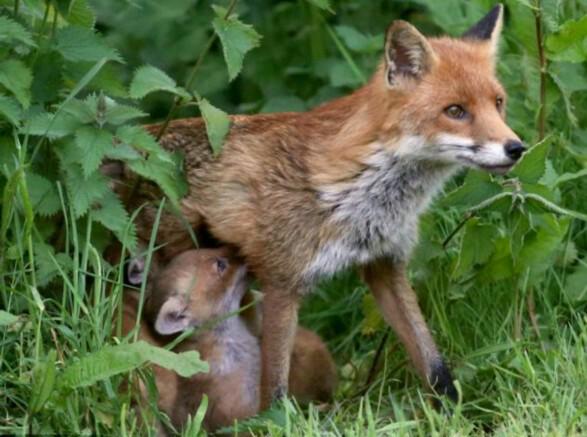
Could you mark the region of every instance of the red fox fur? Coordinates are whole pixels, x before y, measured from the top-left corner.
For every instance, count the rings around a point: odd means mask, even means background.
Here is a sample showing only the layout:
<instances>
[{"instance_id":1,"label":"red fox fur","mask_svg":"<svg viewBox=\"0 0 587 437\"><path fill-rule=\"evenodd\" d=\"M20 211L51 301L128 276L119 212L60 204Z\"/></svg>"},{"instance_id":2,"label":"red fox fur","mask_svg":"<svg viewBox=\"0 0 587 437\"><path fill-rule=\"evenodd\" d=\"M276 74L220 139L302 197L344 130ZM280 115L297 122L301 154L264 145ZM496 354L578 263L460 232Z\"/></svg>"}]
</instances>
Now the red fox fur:
<instances>
[{"instance_id":1,"label":"red fox fur","mask_svg":"<svg viewBox=\"0 0 587 437\"><path fill-rule=\"evenodd\" d=\"M183 215L196 231L206 228L217 240L235 247L261 283L264 296L261 399L263 408L287 392L291 351L295 337L299 298L310 291L316 282L350 266L359 266L388 323L394 328L423 379L434 391L456 398L456 391L449 371L432 338L418 306L417 299L406 278L405 266L417 241L418 218L449 177L463 165L495 172L507 172L525 149L505 121L506 94L495 76L496 53L504 9L499 5L460 38L426 38L407 22L394 21L386 33L384 59L368 84L348 96L327 103L307 112L231 117L232 124L220 156L213 160L201 118L173 121L160 142L167 148L183 150L190 191L181 204ZM164 217L159 238L168 257L191 246L181 222L170 216ZM148 232L153 222L153 209L142 214L141 228ZM157 133L158 125L147 128Z\"/></svg>"}]
</instances>

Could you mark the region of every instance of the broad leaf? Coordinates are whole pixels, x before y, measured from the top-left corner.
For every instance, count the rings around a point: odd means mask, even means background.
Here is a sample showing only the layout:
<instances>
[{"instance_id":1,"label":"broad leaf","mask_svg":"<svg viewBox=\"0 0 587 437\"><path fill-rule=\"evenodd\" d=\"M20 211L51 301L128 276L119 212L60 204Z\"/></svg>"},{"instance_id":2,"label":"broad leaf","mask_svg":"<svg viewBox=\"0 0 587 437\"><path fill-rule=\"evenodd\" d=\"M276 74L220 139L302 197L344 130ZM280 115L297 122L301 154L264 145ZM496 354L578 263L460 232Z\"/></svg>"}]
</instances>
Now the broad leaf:
<instances>
[{"instance_id":1,"label":"broad leaf","mask_svg":"<svg viewBox=\"0 0 587 437\"><path fill-rule=\"evenodd\" d=\"M587 264L580 264L575 270L574 272L567 276L564 288L564 292L570 300L571 302L578 303L585 301L587 301Z\"/></svg>"},{"instance_id":2,"label":"broad leaf","mask_svg":"<svg viewBox=\"0 0 587 437\"><path fill-rule=\"evenodd\" d=\"M546 46L548 50L548 54L551 59L559 61L574 62L584 62L587 58L587 14L581 18L576 20L569 20L564 23L555 34L549 35L546 39Z\"/></svg>"},{"instance_id":3,"label":"broad leaf","mask_svg":"<svg viewBox=\"0 0 587 437\"><path fill-rule=\"evenodd\" d=\"M57 357L56 352L53 348L42 363L37 363L33 373L33 384L31 394L31 398L28 405L30 413L34 414L41 410L42 408L49 399L55 387L56 379L56 365Z\"/></svg>"},{"instance_id":4,"label":"broad leaf","mask_svg":"<svg viewBox=\"0 0 587 437\"><path fill-rule=\"evenodd\" d=\"M354 51L362 53L378 53L381 49L383 39L382 35L368 36L360 32L352 26L340 25L335 27L336 34L342 39L348 48Z\"/></svg>"},{"instance_id":5,"label":"broad leaf","mask_svg":"<svg viewBox=\"0 0 587 437\"><path fill-rule=\"evenodd\" d=\"M16 323L19 319L19 317L9 313L3 310L0 310L0 327L4 327L12 325Z\"/></svg>"},{"instance_id":6,"label":"broad leaf","mask_svg":"<svg viewBox=\"0 0 587 437\"><path fill-rule=\"evenodd\" d=\"M21 115L21 109L18 102L14 98L0 95L0 120L3 119L14 125L18 125Z\"/></svg>"},{"instance_id":7,"label":"broad leaf","mask_svg":"<svg viewBox=\"0 0 587 437\"><path fill-rule=\"evenodd\" d=\"M441 206L471 207L476 205L489 198L498 194L502 191L500 186L491 180L490 176L485 172L470 170L467 175L463 184L459 187L447 195L441 202Z\"/></svg>"},{"instance_id":8,"label":"broad leaf","mask_svg":"<svg viewBox=\"0 0 587 437\"><path fill-rule=\"evenodd\" d=\"M135 249L137 244L136 235L136 229L133 223L130 222L128 214L122 203L116 194L110 191L97 202L98 206L92 212L93 219L99 222L114 233L118 240L131 251Z\"/></svg>"},{"instance_id":9,"label":"broad leaf","mask_svg":"<svg viewBox=\"0 0 587 437\"><path fill-rule=\"evenodd\" d=\"M226 113L212 105L207 100L203 98L199 100L199 106L204 119L209 140L214 154L218 155L221 151L224 139L230 128L230 119Z\"/></svg>"},{"instance_id":10,"label":"broad leaf","mask_svg":"<svg viewBox=\"0 0 587 437\"><path fill-rule=\"evenodd\" d=\"M97 171L86 177L83 173L81 167L77 165L65 165L66 176L65 181L67 190L76 216L79 217L85 214L91 205L101 199L110 191L107 178ZM66 158L61 156L62 162Z\"/></svg>"},{"instance_id":11,"label":"broad leaf","mask_svg":"<svg viewBox=\"0 0 587 437\"><path fill-rule=\"evenodd\" d=\"M33 40L31 33L20 24L9 18L4 16L0 16L0 44L12 45L16 42L20 43L26 46L32 47L36 46Z\"/></svg>"},{"instance_id":12,"label":"broad leaf","mask_svg":"<svg viewBox=\"0 0 587 437\"><path fill-rule=\"evenodd\" d=\"M91 29L78 26L67 26L62 28L57 32L56 41L56 48L62 55L66 59L73 62L80 61L98 61L105 58L111 60L122 62L122 59L117 51L106 44L101 37Z\"/></svg>"},{"instance_id":13,"label":"broad leaf","mask_svg":"<svg viewBox=\"0 0 587 437\"><path fill-rule=\"evenodd\" d=\"M213 21L214 30L221 40L224 56L226 62L230 80L233 80L241 71L245 54L252 49L258 46L261 38L252 26L241 22L236 16L232 15L226 19L227 9L217 6L213 6L215 12L217 16Z\"/></svg>"},{"instance_id":14,"label":"broad leaf","mask_svg":"<svg viewBox=\"0 0 587 437\"><path fill-rule=\"evenodd\" d=\"M111 133L105 130L100 129L93 127L87 126L81 128L76 131L75 138L76 145L82 152L83 159L80 163L86 178L98 169L104 157L114 148L113 141L113 137Z\"/></svg>"},{"instance_id":15,"label":"broad leaf","mask_svg":"<svg viewBox=\"0 0 587 437\"><path fill-rule=\"evenodd\" d=\"M137 69L131 83L129 93L131 98L138 99L142 98L151 93L157 91L164 91L169 92L189 100L190 96L183 88L177 86L176 82L164 72L154 66L146 65Z\"/></svg>"},{"instance_id":16,"label":"broad leaf","mask_svg":"<svg viewBox=\"0 0 587 437\"><path fill-rule=\"evenodd\" d=\"M552 137L548 137L535 145L530 150L523 154L521 158L509 175L519 178L522 182L533 183L538 182L545 172L545 164L547 155L552 141Z\"/></svg>"},{"instance_id":17,"label":"broad leaf","mask_svg":"<svg viewBox=\"0 0 587 437\"><path fill-rule=\"evenodd\" d=\"M61 202L56 188L54 183L44 177L29 171L26 175L29 194L31 203L36 214L43 216L50 216L58 212L61 207Z\"/></svg>"},{"instance_id":18,"label":"broad leaf","mask_svg":"<svg viewBox=\"0 0 587 437\"><path fill-rule=\"evenodd\" d=\"M66 368L59 379L60 386L72 389L90 386L97 382L119 374L128 372L148 363L152 363L173 371L185 378L201 372L206 372L208 368L207 364L200 360L198 352L194 351L175 353L152 345L143 341L130 344L121 344L114 346L106 346L96 352L90 353Z\"/></svg>"},{"instance_id":19,"label":"broad leaf","mask_svg":"<svg viewBox=\"0 0 587 437\"><path fill-rule=\"evenodd\" d=\"M486 263L494 251L493 242L497 235L496 228L490 225L481 224L479 218L473 218L466 224L462 239L458 258L458 262L453 273L456 278L464 277L475 265Z\"/></svg>"},{"instance_id":20,"label":"broad leaf","mask_svg":"<svg viewBox=\"0 0 587 437\"><path fill-rule=\"evenodd\" d=\"M30 101L30 88L32 81L32 75L30 70L21 60L7 60L0 63L0 84L13 94L24 108L28 108Z\"/></svg>"},{"instance_id":21,"label":"broad leaf","mask_svg":"<svg viewBox=\"0 0 587 437\"><path fill-rule=\"evenodd\" d=\"M306 0L310 3L316 6L321 9L326 10L330 12L333 12L333 10L330 3L330 0Z\"/></svg>"},{"instance_id":22,"label":"broad leaf","mask_svg":"<svg viewBox=\"0 0 587 437\"><path fill-rule=\"evenodd\" d=\"M80 125L80 122L74 117L64 112L61 112L56 115L51 113L41 113L34 117L21 129L23 134L27 134L41 136L46 136L47 138L54 139L61 138L68 135L73 134Z\"/></svg>"}]
</instances>

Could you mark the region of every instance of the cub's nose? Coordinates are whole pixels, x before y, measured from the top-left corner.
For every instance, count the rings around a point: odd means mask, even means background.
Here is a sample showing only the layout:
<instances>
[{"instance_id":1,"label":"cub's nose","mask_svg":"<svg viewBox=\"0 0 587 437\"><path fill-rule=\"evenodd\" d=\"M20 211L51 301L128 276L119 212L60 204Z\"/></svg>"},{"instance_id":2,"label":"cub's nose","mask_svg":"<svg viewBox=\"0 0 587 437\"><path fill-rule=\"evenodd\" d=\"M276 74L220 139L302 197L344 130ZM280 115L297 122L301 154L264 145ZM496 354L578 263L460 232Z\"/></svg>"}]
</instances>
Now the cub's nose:
<instances>
[{"instance_id":1,"label":"cub's nose","mask_svg":"<svg viewBox=\"0 0 587 437\"><path fill-rule=\"evenodd\" d=\"M516 140L509 140L505 143L504 147L506 155L513 160L517 161L526 150L526 149L520 141Z\"/></svg>"}]
</instances>

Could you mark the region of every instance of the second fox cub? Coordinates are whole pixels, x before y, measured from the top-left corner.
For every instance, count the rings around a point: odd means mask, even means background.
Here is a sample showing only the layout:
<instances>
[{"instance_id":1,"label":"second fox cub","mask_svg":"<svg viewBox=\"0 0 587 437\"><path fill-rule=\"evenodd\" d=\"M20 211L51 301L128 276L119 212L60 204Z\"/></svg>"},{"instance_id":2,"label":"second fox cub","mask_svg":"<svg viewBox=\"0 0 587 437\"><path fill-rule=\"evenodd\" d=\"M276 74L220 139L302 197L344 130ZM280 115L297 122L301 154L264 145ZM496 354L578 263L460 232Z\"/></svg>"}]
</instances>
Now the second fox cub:
<instances>
[{"instance_id":1,"label":"second fox cub","mask_svg":"<svg viewBox=\"0 0 587 437\"><path fill-rule=\"evenodd\" d=\"M418 238L418 219L445 181L463 166L503 173L512 167L525 150L521 142L505 121L506 93L495 76L496 55L504 8L499 4L460 38L427 38L403 20L393 22L386 34L383 60L369 83L348 96L324 104L307 112L232 117L232 125L219 158L212 159L201 118L173 122L161 142L168 148L183 149L191 192L182 200L182 212L195 229L206 227L215 238L237 248L261 283L264 297L262 349L262 407L267 407L273 399L287 393L290 352L294 342L299 301L318 281L352 265L359 266L385 317L407 349L415 367L431 389L454 398L456 394L451 375L432 338L406 276L405 267ZM180 222L167 217L160 234L169 254L186 248L185 232ZM151 218L147 212L143 217L148 230Z\"/></svg>"},{"instance_id":2,"label":"second fox cub","mask_svg":"<svg viewBox=\"0 0 587 437\"><path fill-rule=\"evenodd\" d=\"M186 251L176 256L164 267L160 266L156 274L152 274L144 309L144 318L149 324L141 323L140 338L160 346L166 343L164 336L177 334L193 326L202 330L182 342L173 350L197 350L210 367L209 373L195 375L188 379L181 379L171 372L157 367L153 370L159 392L159 405L170 417L175 427L181 429L189 414L195 414L204 394L208 395L209 405L204 421L205 428L210 431L256 414L259 408L260 352L259 341L244 319L236 314L248 285L245 266L226 248ZM292 367L289 379L293 395L301 402L330 400L336 384L336 370L330 354L318 335L299 327L292 356ZM123 334L128 333L136 321L137 296L129 290L124 296ZM132 259L127 270L128 281L136 285L143 281L145 273L141 257Z\"/></svg>"}]
</instances>

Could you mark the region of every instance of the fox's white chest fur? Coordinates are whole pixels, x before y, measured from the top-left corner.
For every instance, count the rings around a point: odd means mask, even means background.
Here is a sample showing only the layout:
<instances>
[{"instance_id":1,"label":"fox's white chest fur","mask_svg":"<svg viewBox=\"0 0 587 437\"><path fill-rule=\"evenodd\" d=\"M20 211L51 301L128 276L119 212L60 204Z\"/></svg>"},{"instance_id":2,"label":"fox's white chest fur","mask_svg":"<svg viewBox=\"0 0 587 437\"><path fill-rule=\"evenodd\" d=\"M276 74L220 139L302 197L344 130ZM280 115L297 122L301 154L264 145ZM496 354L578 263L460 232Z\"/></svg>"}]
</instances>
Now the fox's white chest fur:
<instances>
[{"instance_id":1,"label":"fox's white chest fur","mask_svg":"<svg viewBox=\"0 0 587 437\"><path fill-rule=\"evenodd\" d=\"M418 218L428 205L436 192L441 189L444 181L452 174L454 167L421 161L415 161L384 150L378 150L369 160L365 169L353 181L324 187L321 192L321 199L332 212L328 222L338 225L345 230L343 235L322 245L306 269L305 274L308 281L314 281L333 274L354 264L363 264L382 257L388 257L398 262L406 261L417 242L418 234Z\"/></svg>"}]
</instances>

